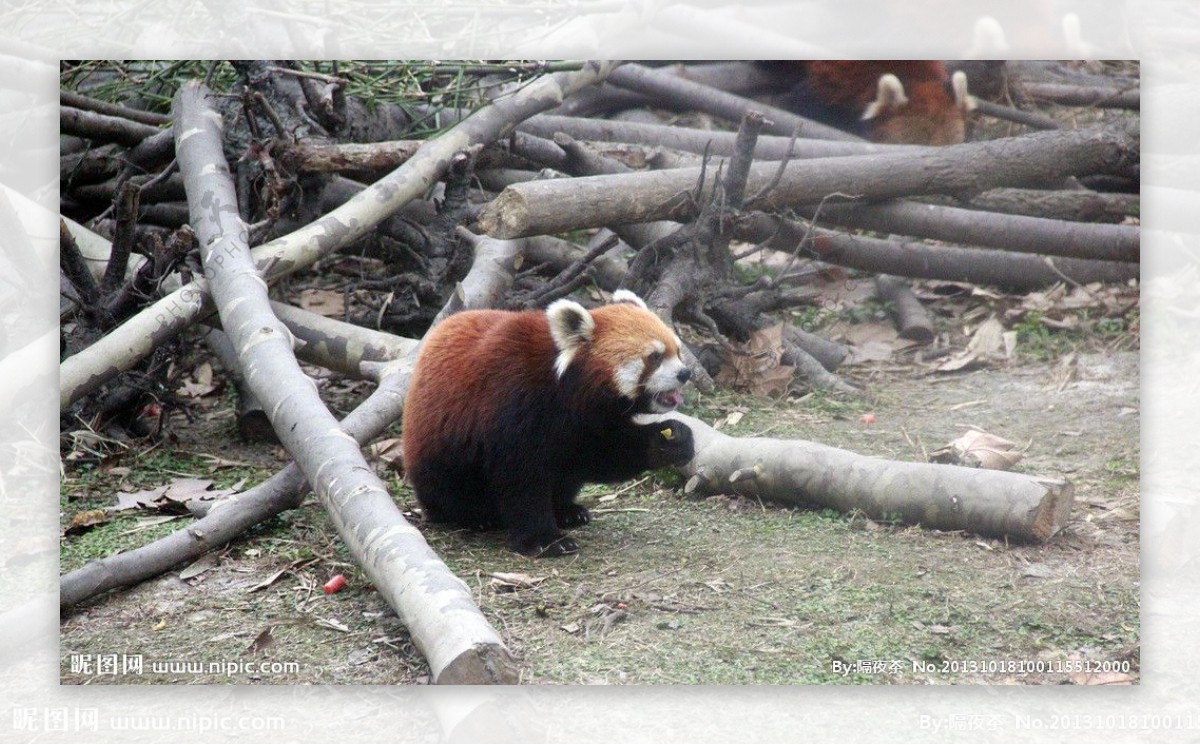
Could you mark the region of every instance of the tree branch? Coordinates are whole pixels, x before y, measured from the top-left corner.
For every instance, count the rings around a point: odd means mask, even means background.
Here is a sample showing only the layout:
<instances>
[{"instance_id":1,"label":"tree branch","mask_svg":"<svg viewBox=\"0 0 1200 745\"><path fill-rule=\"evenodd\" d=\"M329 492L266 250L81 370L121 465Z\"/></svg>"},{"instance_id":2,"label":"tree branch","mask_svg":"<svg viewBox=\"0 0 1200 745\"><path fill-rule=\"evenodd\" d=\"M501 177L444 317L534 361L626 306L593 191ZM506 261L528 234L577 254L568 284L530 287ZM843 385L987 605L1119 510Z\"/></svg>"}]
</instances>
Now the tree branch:
<instances>
[{"instance_id":1,"label":"tree branch","mask_svg":"<svg viewBox=\"0 0 1200 745\"><path fill-rule=\"evenodd\" d=\"M404 622L439 682L512 682L513 662L503 643L473 603L467 586L453 576L416 530L402 516L383 484L326 408L293 356L291 336L271 312L265 283L259 278L245 238L245 229L237 210L233 182L223 155L219 116L204 102L209 91L197 82L184 86L176 98L176 148L204 264L224 328L234 346L246 384L260 400L279 439L293 457L327 511L351 553ZM480 660L489 673L474 680ZM502 673L498 679L490 676L493 669Z\"/></svg>"}]
</instances>

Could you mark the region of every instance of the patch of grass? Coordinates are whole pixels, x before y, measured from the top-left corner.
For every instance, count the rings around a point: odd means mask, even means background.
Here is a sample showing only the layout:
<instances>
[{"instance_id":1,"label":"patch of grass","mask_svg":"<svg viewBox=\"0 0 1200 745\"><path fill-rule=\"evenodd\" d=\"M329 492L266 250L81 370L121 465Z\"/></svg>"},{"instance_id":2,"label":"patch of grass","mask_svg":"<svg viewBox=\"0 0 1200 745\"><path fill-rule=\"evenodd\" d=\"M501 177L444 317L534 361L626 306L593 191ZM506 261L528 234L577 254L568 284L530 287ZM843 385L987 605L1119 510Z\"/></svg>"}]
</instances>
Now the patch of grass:
<instances>
[{"instance_id":1,"label":"patch of grass","mask_svg":"<svg viewBox=\"0 0 1200 745\"><path fill-rule=\"evenodd\" d=\"M1043 323L1044 314L1040 311L1034 311L1027 314L1013 329L1017 333L1018 351L1029 358L1041 361L1052 361L1074 350L1078 342L1078 337L1062 331L1054 331Z\"/></svg>"}]
</instances>

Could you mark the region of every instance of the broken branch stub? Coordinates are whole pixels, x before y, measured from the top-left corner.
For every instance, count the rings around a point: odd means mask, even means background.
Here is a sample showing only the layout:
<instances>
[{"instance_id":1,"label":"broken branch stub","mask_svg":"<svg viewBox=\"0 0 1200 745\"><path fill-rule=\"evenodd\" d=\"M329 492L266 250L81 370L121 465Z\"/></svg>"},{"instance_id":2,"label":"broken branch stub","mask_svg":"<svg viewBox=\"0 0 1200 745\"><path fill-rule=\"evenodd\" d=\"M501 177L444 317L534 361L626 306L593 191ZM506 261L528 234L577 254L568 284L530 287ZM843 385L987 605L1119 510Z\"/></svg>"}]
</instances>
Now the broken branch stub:
<instances>
[{"instance_id":1,"label":"broken branch stub","mask_svg":"<svg viewBox=\"0 0 1200 745\"><path fill-rule=\"evenodd\" d=\"M846 512L858 511L878 521L898 521L946 531L963 530L991 537L1003 537L1022 542L1044 542L1058 532L1068 520L1074 496L1071 482L1000 471L934 464L891 461L805 441L768 438L734 438L719 432L698 419L676 413L669 415L692 428L697 455L682 471L690 477L686 490L703 494L736 493L788 504L827 507Z\"/></svg>"}]
</instances>

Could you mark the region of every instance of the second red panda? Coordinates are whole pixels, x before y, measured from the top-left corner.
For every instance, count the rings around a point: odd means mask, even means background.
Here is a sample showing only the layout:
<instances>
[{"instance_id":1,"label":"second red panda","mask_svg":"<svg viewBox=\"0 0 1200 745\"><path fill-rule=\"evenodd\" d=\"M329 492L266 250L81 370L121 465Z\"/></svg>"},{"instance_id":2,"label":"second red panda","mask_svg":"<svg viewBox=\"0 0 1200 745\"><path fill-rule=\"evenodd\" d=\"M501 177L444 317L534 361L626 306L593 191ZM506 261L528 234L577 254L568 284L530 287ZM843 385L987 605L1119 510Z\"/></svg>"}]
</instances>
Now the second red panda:
<instances>
[{"instance_id":1,"label":"second red panda","mask_svg":"<svg viewBox=\"0 0 1200 745\"><path fill-rule=\"evenodd\" d=\"M804 61L795 63L802 80L783 98L782 106L796 113L858 134L875 142L896 144L945 145L961 143L965 138L967 114L974 108L974 101L968 93L965 73L958 71L950 75L941 61Z\"/></svg>"}]
</instances>

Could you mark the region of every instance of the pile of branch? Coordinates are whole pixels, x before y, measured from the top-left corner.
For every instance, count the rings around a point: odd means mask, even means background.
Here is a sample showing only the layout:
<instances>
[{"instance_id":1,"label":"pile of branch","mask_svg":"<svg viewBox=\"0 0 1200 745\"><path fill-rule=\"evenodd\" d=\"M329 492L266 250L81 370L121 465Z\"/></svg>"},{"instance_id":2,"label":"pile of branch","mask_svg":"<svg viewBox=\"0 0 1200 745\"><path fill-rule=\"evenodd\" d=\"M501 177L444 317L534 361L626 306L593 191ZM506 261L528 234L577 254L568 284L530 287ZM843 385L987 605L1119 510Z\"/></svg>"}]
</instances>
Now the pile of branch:
<instances>
[{"instance_id":1,"label":"pile of branch","mask_svg":"<svg viewBox=\"0 0 1200 745\"><path fill-rule=\"evenodd\" d=\"M296 506L311 488L357 561L404 621L439 682L513 682L517 666L468 593L401 514L358 450L399 418L420 333L445 315L469 307L538 307L590 284L605 290L633 288L668 322L689 325L727 350L739 349L781 309L812 302L804 286L814 266L834 265L880 274L879 291L899 309L906 336L927 343L933 336L901 277L939 278L1027 290L1059 283L1121 282L1138 277L1139 229L1113 220L1137 208L1127 195L1086 189L1087 179L1136 180L1139 143L1136 126L1122 120L1075 130L1059 129L938 149L873 145L770 108L747 94L770 86L756 67L651 68L588 63L576 71L544 73L501 94L474 113L442 111L453 128L424 140L412 134L413 118L390 106L375 110L347 96L337 76L306 74L292 64L243 63L237 96L215 96L201 83L182 85L169 118L64 91L62 278L69 355L61 363L62 412L87 420L133 378L166 391L164 347L198 322L215 328L205 337L239 379L295 462L269 480L219 505L179 532L134 551L90 563L62 578L63 608L157 575L228 542L271 515ZM685 469L695 492L744 491L785 502L817 504L941 528L1041 542L1060 530L1070 516L1071 486L1054 480L869 459L803 442L734 440L692 420L698 455ZM371 318L400 335L321 318L268 298L268 286L339 253L367 256L389 268L359 287L380 297ZM814 386L857 392L835 374L846 348L786 326L778 352ZM661 107L701 111L729 122L735 133L595 119L578 114L648 100ZM339 423L317 397L296 359L376 382L376 392ZM784 269L749 282L736 270L739 258L768 250L785 255ZM715 386L693 347L688 352L701 390ZM561 237L595 229L585 246ZM739 81L732 91L713 88L716 81Z\"/></svg>"}]
</instances>

